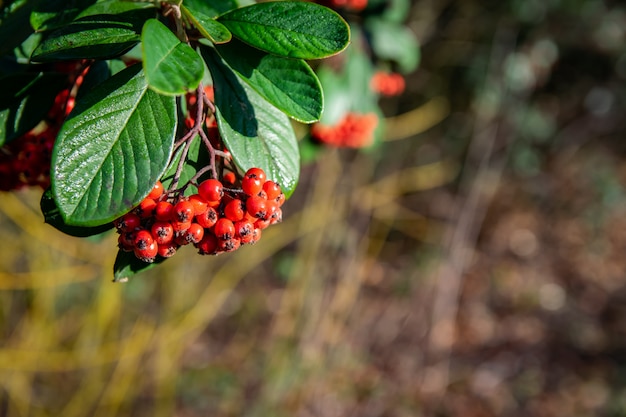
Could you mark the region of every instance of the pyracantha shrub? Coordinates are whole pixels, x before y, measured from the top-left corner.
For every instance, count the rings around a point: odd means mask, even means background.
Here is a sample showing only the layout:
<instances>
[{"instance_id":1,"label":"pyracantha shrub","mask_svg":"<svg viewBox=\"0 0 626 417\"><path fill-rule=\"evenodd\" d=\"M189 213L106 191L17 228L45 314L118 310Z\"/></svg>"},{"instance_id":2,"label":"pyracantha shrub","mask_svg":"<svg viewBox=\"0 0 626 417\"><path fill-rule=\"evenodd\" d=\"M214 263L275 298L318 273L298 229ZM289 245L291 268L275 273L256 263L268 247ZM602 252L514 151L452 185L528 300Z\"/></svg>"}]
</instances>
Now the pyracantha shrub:
<instances>
[{"instance_id":1,"label":"pyracantha shrub","mask_svg":"<svg viewBox=\"0 0 626 417\"><path fill-rule=\"evenodd\" d=\"M291 119L308 124L319 121L324 106L322 86L309 61L334 56L346 48L350 40L350 28L338 12L312 2L274 1L242 5L236 0L183 0L153 1L79 0L70 2L18 0L0 5L0 81L6 92L0 100L0 164L10 166L3 189L13 189L27 183L47 187L40 203L47 222L66 234L85 237L116 228L120 250L114 267L115 279L122 279L169 258L184 245L193 245L200 254L219 254L259 240L263 229L282 220L282 204L293 192L299 180L300 154Z\"/></svg>"}]
</instances>

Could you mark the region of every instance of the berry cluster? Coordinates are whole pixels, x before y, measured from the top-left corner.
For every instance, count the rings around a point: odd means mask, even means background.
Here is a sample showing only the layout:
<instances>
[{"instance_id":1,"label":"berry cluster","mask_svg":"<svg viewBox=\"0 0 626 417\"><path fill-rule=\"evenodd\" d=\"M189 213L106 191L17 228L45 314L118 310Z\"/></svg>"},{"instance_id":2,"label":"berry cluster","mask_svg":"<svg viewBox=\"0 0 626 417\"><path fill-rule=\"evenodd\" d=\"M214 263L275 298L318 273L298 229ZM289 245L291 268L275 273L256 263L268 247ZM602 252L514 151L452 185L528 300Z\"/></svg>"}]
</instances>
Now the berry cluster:
<instances>
[{"instance_id":1,"label":"berry cluster","mask_svg":"<svg viewBox=\"0 0 626 417\"><path fill-rule=\"evenodd\" d=\"M47 117L31 130L20 137L0 148L0 191L6 191L17 190L26 186L40 186L45 189L50 185L50 166L52 149L58 133L63 122L75 105L75 98L77 90L80 86L89 67L73 61L54 65L56 71L68 73L68 84L73 87L63 89L56 95L53 106L48 112Z\"/></svg>"},{"instance_id":2,"label":"berry cluster","mask_svg":"<svg viewBox=\"0 0 626 417\"><path fill-rule=\"evenodd\" d=\"M30 131L15 140L0 148L0 191L7 191L16 190L26 186L34 186L38 185L45 189L51 184L49 176L51 155L53 146L62 122L71 110L74 104L73 98L70 94L70 90L65 89L57 94L54 104L48 114L47 120L43 121Z\"/></svg>"},{"instance_id":3,"label":"berry cluster","mask_svg":"<svg viewBox=\"0 0 626 417\"><path fill-rule=\"evenodd\" d=\"M405 81L403 76L398 73L391 72L377 71L373 76L370 83L372 90L384 96L396 96L401 94L405 88Z\"/></svg>"},{"instance_id":4,"label":"berry cluster","mask_svg":"<svg viewBox=\"0 0 626 417\"><path fill-rule=\"evenodd\" d=\"M173 256L181 246L193 244L201 255L216 254L237 250L242 244L254 244L260 239L262 230L282 220L281 206L285 200L285 196L276 182L267 179L264 171L259 168L250 168L241 179L240 188L226 188L221 180L213 179L204 180L197 186L197 193L187 197L170 197L170 193L164 191L162 183L158 182L150 193L139 206L117 220L115 225L119 234L118 241L120 249L133 253L139 259L145 262L153 262L157 257L166 258ZM228 184L236 182L231 171L224 179L224 183Z\"/></svg>"},{"instance_id":5,"label":"berry cluster","mask_svg":"<svg viewBox=\"0 0 626 417\"><path fill-rule=\"evenodd\" d=\"M328 145L338 147L342 147L359 148L366 147L372 144L374 140L374 131L378 123L378 118L376 114L372 113L362 114L353 112L349 112L336 124L331 126L318 123L311 126L311 137L318 142Z\"/></svg>"}]
</instances>

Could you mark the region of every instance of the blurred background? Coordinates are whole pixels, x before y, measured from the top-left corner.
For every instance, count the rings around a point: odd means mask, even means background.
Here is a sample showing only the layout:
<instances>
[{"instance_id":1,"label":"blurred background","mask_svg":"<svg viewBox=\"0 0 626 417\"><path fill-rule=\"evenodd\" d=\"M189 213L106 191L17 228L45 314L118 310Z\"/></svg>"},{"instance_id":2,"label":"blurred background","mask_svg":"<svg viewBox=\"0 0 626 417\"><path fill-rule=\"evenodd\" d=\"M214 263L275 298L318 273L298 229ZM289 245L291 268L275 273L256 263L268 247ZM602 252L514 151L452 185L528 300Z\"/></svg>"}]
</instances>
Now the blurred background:
<instances>
[{"instance_id":1,"label":"blurred background","mask_svg":"<svg viewBox=\"0 0 626 417\"><path fill-rule=\"evenodd\" d=\"M40 189L0 194L0 416L315 416L396 417L421 416L626 416L626 6L621 1L579 0L420 0L411 2L405 23L421 42L421 66L406 76L406 90L401 96L380 99L385 118L383 143L369 150L323 148L302 166L301 184L283 208L284 222L266 230L259 244L215 257L200 257L191 247L161 265L120 284L111 282L117 235L88 239L67 237L44 223L38 208Z\"/></svg>"}]
</instances>

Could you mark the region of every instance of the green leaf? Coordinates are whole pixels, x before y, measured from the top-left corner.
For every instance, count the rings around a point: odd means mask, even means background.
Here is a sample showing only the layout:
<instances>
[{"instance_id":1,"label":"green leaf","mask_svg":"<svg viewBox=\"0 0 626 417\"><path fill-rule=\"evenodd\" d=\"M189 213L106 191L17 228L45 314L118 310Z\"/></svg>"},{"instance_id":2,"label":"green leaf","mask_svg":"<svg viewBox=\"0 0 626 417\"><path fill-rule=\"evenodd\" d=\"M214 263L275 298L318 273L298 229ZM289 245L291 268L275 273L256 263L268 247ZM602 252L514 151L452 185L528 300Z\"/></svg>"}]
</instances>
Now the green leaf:
<instances>
[{"instance_id":1,"label":"green leaf","mask_svg":"<svg viewBox=\"0 0 626 417\"><path fill-rule=\"evenodd\" d=\"M114 224L110 223L94 227L84 227L67 225L64 220L56 203L52 195L52 191L49 189L43 193L40 203L40 207L45 219L45 223L49 224L58 230L66 234L77 237L87 237L103 233L112 228Z\"/></svg>"},{"instance_id":2,"label":"green leaf","mask_svg":"<svg viewBox=\"0 0 626 417\"><path fill-rule=\"evenodd\" d=\"M143 65L149 87L162 94L173 95L181 95L198 87L204 73L204 63L198 54L188 45L182 42L164 25L156 19L150 19L145 24L142 33Z\"/></svg>"},{"instance_id":3,"label":"green leaf","mask_svg":"<svg viewBox=\"0 0 626 417\"><path fill-rule=\"evenodd\" d=\"M232 69L264 98L289 116L303 123L311 123L319 120L323 109L323 96L321 86L314 72L304 60L298 59L290 59L265 53L238 41L234 41L224 45L217 46L217 50L224 60Z\"/></svg>"},{"instance_id":4,"label":"green leaf","mask_svg":"<svg viewBox=\"0 0 626 417\"><path fill-rule=\"evenodd\" d=\"M404 25L379 19L372 18L367 21L366 28L371 38L371 45L377 57L381 59L394 61L398 64L400 71L407 73L413 71L418 67L420 59L420 46L416 37L412 31Z\"/></svg>"},{"instance_id":5,"label":"green leaf","mask_svg":"<svg viewBox=\"0 0 626 417\"><path fill-rule=\"evenodd\" d=\"M83 10L77 17L79 19L89 16L102 15L119 15L119 14L131 12L142 9L154 9L155 7L154 3L148 2L140 2L134 1L132 2L120 0L106 0L104 1L100 1Z\"/></svg>"},{"instance_id":6,"label":"green leaf","mask_svg":"<svg viewBox=\"0 0 626 417\"><path fill-rule=\"evenodd\" d=\"M139 8L117 14L102 14L85 16L51 33L35 50L31 59L36 62L47 62L61 60L84 59L106 59L118 56L131 49L140 39L140 33L143 22L155 14L153 10L144 8Z\"/></svg>"},{"instance_id":7,"label":"green leaf","mask_svg":"<svg viewBox=\"0 0 626 417\"><path fill-rule=\"evenodd\" d=\"M231 41L232 35L226 27L212 18L205 15L200 12L182 6L182 10L185 15L193 24L203 36L215 44L225 43Z\"/></svg>"},{"instance_id":8,"label":"green leaf","mask_svg":"<svg viewBox=\"0 0 626 417\"><path fill-rule=\"evenodd\" d=\"M297 141L291 123L286 115L263 99L259 94L245 84L241 83L235 73L226 66L212 49L206 47L205 57L215 83L215 98L216 112L220 133L226 146L232 154L235 163L243 172L252 167L261 167L269 178L279 183L286 196L291 196L298 182L300 163Z\"/></svg>"},{"instance_id":9,"label":"green leaf","mask_svg":"<svg viewBox=\"0 0 626 417\"><path fill-rule=\"evenodd\" d=\"M228 28L233 35L254 47L274 54L292 58L315 59L322 58L337 54L348 45L350 38L350 32L347 24L339 14L323 6L314 3L302 2L279 1L261 3L236 9L221 16L217 19Z\"/></svg>"},{"instance_id":10,"label":"green leaf","mask_svg":"<svg viewBox=\"0 0 626 417\"><path fill-rule=\"evenodd\" d=\"M131 252L127 252L119 250L114 263L114 282L124 282L129 278L139 273L152 268L167 259L159 257L154 262L150 263L144 262L140 260Z\"/></svg>"},{"instance_id":11,"label":"green leaf","mask_svg":"<svg viewBox=\"0 0 626 417\"><path fill-rule=\"evenodd\" d=\"M30 23L35 31L40 31L53 29L73 20L79 13L97 1L95 0L48 0L39 3L30 16Z\"/></svg>"},{"instance_id":12,"label":"green leaf","mask_svg":"<svg viewBox=\"0 0 626 417\"><path fill-rule=\"evenodd\" d=\"M139 65L134 65L110 78L96 87L78 103L60 131L53 151L51 175L53 194L64 220L68 225L87 226L97 226L114 220L139 203L151 190L155 182L159 179L169 163L176 131L176 103L174 97L162 96L149 89L145 78Z\"/></svg>"},{"instance_id":13,"label":"green leaf","mask_svg":"<svg viewBox=\"0 0 626 417\"><path fill-rule=\"evenodd\" d=\"M67 78L67 74L55 73L17 73L0 78L0 84L5 89L0 97L0 146L18 138L33 128L42 120L53 105L56 95L64 86Z\"/></svg>"},{"instance_id":14,"label":"green leaf","mask_svg":"<svg viewBox=\"0 0 626 417\"><path fill-rule=\"evenodd\" d=\"M221 14L238 7L237 1L233 0L184 0L184 6L190 9L201 13L206 16L210 18L214 18Z\"/></svg>"},{"instance_id":15,"label":"green leaf","mask_svg":"<svg viewBox=\"0 0 626 417\"><path fill-rule=\"evenodd\" d=\"M42 0L16 0L0 11L0 43L0 56L5 54L18 46L34 32L29 22L30 14Z\"/></svg>"}]
</instances>

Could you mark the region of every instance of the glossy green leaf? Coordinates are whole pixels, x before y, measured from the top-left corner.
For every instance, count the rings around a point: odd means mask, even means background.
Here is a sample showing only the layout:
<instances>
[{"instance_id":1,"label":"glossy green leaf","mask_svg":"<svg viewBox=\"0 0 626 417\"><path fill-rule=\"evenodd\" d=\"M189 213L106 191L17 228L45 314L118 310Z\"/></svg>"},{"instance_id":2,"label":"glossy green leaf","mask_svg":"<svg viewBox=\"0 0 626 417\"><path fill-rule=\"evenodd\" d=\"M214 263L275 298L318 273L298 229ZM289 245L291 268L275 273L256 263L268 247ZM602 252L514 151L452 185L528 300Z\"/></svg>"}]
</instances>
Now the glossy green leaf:
<instances>
[{"instance_id":1,"label":"glossy green leaf","mask_svg":"<svg viewBox=\"0 0 626 417\"><path fill-rule=\"evenodd\" d=\"M64 87L67 75L58 73L17 73L0 78L0 84L5 89L0 97L0 146L18 138L33 128L44 118L51 107L58 92Z\"/></svg>"},{"instance_id":2,"label":"glossy green leaf","mask_svg":"<svg viewBox=\"0 0 626 417\"><path fill-rule=\"evenodd\" d=\"M71 21L78 16L80 12L92 5L97 0L49 0L40 2L30 15L30 25L37 31L49 30L58 27L63 24Z\"/></svg>"},{"instance_id":3,"label":"glossy green leaf","mask_svg":"<svg viewBox=\"0 0 626 417\"><path fill-rule=\"evenodd\" d=\"M290 196L298 183L300 163L297 141L291 123L286 115L266 101L245 83L240 82L235 73L226 66L215 52L207 48L205 56L215 84L215 101L219 130L226 146L232 154L235 163L243 172L252 167L259 167L265 170L268 177L280 184L286 196Z\"/></svg>"},{"instance_id":4,"label":"glossy green leaf","mask_svg":"<svg viewBox=\"0 0 626 417\"><path fill-rule=\"evenodd\" d=\"M198 87L204 73L204 63L198 54L188 45L182 42L164 25L156 19L150 19L145 24L142 33L143 65L149 87L162 94L173 95L181 95Z\"/></svg>"},{"instance_id":5,"label":"glossy green leaf","mask_svg":"<svg viewBox=\"0 0 626 417\"><path fill-rule=\"evenodd\" d=\"M225 26L214 19L205 15L200 12L182 6L182 10L184 14L193 24L203 36L215 44L225 43L231 41L232 35Z\"/></svg>"},{"instance_id":6,"label":"glossy green leaf","mask_svg":"<svg viewBox=\"0 0 626 417\"><path fill-rule=\"evenodd\" d=\"M9 5L3 8L0 12L0 55L3 55L17 47L33 33L33 29L29 21L30 15L35 8L42 0L16 0Z\"/></svg>"},{"instance_id":7,"label":"glossy green leaf","mask_svg":"<svg viewBox=\"0 0 626 417\"><path fill-rule=\"evenodd\" d=\"M323 96L321 86L315 74L306 62L300 59L290 59L266 53L237 41L233 41L225 45L218 46L217 50L226 63L243 79L264 98L289 116L301 122L310 123L319 120L323 109Z\"/></svg>"},{"instance_id":8,"label":"glossy green leaf","mask_svg":"<svg viewBox=\"0 0 626 417\"><path fill-rule=\"evenodd\" d=\"M85 16L51 33L33 52L32 60L36 62L45 62L61 60L84 59L106 59L118 56L131 49L140 39L140 33L143 22L155 14L151 9L139 8L117 14L102 14Z\"/></svg>"},{"instance_id":9,"label":"glossy green leaf","mask_svg":"<svg viewBox=\"0 0 626 417\"><path fill-rule=\"evenodd\" d=\"M120 0L106 0L104 1L100 1L83 10L77 17L79 20L88 16L105 15L118 15L131 12L138 10L155 9L154 3L148 2L142 2L134 1L132 2Z\"/></svg>"},{"instance_id":10,"label":"glossy green leaf","mask_svg":"<svg viewBox=\"0 0 626 417\"><path fill-rule=\"evenodd\" d=\"M166 260L168 258L163 258L157 257L156 261L151 263L141 261L131 252L127 252L119 250L114 263L114 282L124 282L129 278L139 273L150 269Z\"/></svg>"},{"instance_id":11,"label":"glossy green leaf","mask_svg":"<svg viewBox=\"0 0 626 417\"><path fill-rule=\"evenodd\" d=\"M58 230L66 234L77 237L85 237L97 235L113 228L113 224L111 223L93 227L84 227L67 225L65 222L57 205L53 198L52 191L49 189L43 193L40 203L40 207L45 219L45 223L49 224Z\"/></svg>"},{"instance_id":12,"label":"glossy green leaf","mask_svg":"<svg viewBox=\"0 0 626 417\"><path fill-rule=\"evenodd\" d=\"M339 53L348 45L350 38L350 33L348 25L339 14L323 6L314 3L302 2L279 1L277 2L266 2L236 9L220 16L218 20L228 28L233 35L254 47L277 55L294 58L313 59L323 58Z\"/></svg>"},{"instance_id":13,"label":"glossy green leaf","mask_svg":"<svg viewBox=\"0 0 626 417\"><path fill-rule=\"evenodd\" d=\"M96 226L110 222L138 204L150 191L167 167L171 156L176 129L176 103L174 97L162 96L149 89L140 66L135 65L117 74L95 88L77 104L60 131L53 153L51 173L53 196L67 225L86 226Z\"/></svg>"},{"instance_id":14,"label":"glossy green leaf","mask_svg":"<svg viewBox=\"0 0 626 417\"><path fill-rule=\"evenodd\" d=\"M199 12L208 17L214 18L221 14L234 9L238 7L237 1L233 0L184 0L184 6L192 10Z\"/></svg>"}]
</instances>

